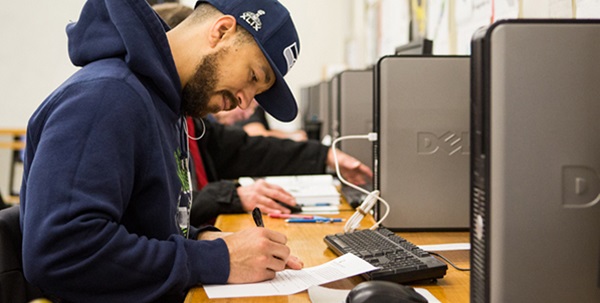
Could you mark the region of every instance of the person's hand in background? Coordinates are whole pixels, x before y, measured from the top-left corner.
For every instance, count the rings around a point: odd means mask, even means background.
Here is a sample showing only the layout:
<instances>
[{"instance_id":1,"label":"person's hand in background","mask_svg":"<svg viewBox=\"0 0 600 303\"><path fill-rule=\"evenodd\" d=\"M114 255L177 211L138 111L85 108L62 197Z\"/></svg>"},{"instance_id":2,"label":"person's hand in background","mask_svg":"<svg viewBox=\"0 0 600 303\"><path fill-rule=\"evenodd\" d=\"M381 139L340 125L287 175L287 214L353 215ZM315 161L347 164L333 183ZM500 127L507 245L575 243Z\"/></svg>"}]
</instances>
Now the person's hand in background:
<instances>
[{"instance_id":1,"label":"person's hand in background","mask_svg":"<svg viewBox=\"0 0 600 303\"><path fill-rule=\"evenodd\" d=\"M337 160L339 165L341 176L349 182L356 185L362 185L366 183L367 178L372 180L373 176L373 173L371 169L357 159L343 152L338 149L336 149ZM327 159L327 165L331 168L335 170L335 161L333 155L333 150L330 148L328 152Z\"/></svg>"},{"instance_id":2,"label":"person's hand in background","mask_svg":"<svg viewBox=\"0 0 600 303\"><path fill-rule=\"evenodd\" d=\"M240 198L242 206L245 211L252 211L256 206L264 213L290 213L291 211L287 208L277 203L276 201L287 204L291 206L295 206L296 202L295 198L281 187L277 185L271 184L263 180L259 180L250 185L237 187L237 193Z\"/></svg>"}]
</instances>

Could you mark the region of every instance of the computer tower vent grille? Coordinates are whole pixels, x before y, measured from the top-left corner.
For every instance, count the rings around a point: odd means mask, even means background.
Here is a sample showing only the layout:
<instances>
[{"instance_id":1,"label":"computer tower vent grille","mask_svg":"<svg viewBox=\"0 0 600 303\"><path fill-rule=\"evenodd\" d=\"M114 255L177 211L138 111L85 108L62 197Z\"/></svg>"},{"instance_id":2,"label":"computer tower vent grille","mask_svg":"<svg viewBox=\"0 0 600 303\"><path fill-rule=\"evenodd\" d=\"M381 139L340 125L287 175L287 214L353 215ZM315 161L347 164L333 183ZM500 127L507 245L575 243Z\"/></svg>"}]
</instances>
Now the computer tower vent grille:
<instances>
[{"instance_id":1,"label":"computer tower vent grille","mask_svg":"<svg viewBox=\"0 0 600 303\"><path fill-rule=\"evenodd\" d=\"M487 274L486 249L486 225L487 221L486 210L486 204L485 191L477 187L473 187L472 194L472 203L471 242L471 300L475 303L483 303L488 301L486 297L488 293L486 280L488 282Z\"/></svg>"}]
</instances>

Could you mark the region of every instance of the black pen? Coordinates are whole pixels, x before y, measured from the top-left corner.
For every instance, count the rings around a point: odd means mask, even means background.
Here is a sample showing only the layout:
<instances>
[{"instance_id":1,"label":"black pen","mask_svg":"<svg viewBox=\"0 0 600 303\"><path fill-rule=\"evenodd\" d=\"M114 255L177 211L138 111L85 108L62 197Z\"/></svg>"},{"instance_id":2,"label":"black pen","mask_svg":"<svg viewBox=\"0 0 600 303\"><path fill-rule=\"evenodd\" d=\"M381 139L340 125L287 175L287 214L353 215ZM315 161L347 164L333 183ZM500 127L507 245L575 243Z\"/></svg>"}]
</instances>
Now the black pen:
<instances>
[{"instance_id":1,"label":"black pen","mask_svg":"<svg viewBox=\"0 0 600 303\"><path fill-rule=\"evenodd\" d=\"M262 214L259 208L257 207L255 207L252 212L252 216L257 227L264 227L263 219L262 218Z\"/></svg>"}]
</instances>

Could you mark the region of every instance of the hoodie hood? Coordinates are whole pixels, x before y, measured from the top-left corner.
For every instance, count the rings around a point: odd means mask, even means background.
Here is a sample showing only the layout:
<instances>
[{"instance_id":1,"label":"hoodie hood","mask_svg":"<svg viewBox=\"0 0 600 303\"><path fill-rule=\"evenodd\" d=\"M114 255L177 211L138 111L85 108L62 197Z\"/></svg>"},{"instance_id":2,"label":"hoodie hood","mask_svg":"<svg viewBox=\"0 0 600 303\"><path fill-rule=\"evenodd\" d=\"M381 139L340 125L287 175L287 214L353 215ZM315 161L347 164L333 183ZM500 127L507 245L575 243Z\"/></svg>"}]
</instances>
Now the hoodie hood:
<instances>
[{"instance_id":1,"label":"hoodie hood","mask_svg":"<svg viewBox=\"0 0 600 303\"><path fill-rule=\"evenodd\" d=\"M82 67L90 63L104 59L119 58L137 75L150 80L156 90L176 113L180 113L181 83L171 53L167 38L165 33L169 28L158 16L146 1L140 0L88 0L84 6L78 21L70 24L67 27L69 57L74 65Z\"/></svg>"}]
</instances>

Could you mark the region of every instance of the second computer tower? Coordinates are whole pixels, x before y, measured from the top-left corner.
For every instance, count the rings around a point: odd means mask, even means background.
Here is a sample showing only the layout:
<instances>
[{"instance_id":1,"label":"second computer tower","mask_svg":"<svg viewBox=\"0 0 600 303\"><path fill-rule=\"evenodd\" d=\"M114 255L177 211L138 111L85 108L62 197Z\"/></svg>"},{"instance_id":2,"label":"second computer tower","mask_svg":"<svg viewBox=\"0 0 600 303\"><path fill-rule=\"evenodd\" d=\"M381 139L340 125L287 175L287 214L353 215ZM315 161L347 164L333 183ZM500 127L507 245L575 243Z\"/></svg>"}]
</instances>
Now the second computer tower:
<instances>
[{"instance_id":1,"label":"second computer tower","mask_svg":"<svg viewBox=\"0 0 600 303\"><path fill-rule=\"evenodd\" d=\"M600 22L596 20L511 20L496 23L477 32L472 41L472 55L471 226L471 303L531 302L600 302L600 122Z\"/></svg>"}]
</instances>

